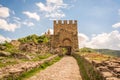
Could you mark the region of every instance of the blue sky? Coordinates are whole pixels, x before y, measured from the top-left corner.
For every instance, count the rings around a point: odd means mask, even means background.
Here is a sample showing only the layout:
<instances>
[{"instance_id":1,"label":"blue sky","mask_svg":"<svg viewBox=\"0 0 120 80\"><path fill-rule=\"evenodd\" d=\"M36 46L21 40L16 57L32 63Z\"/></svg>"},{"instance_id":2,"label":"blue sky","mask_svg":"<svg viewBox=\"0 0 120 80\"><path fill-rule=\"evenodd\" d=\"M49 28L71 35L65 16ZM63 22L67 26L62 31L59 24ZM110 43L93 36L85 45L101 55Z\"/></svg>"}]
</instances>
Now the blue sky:
<instances>
[{"instance_id":1,"label":"blue sky","mask_svg":"<svg viewBox=\"0 0 120 80\"><path fill-rule=\"evenodd\" d=\"M79 40L81 44L82 47L86 46L94 48L102 48L119 49L120 47L120 22L120 0L0 0L0 34L1 42L5 40L6 39L15 39L26 36L32 34L36 34L40 35L48 29L52 29L53 27L53 21L51 21L55 19L70 20L78 20L78 24ZM107 44L105 45L100 45L102 44ZM107 46L111 46L112 47L107 47ZM118 43L114 43L114 41L116 42ZM115 45L113 46L110 45ZM107 36L107 40L106 38ZM101 41L102 39L102 43Z\"/></svg>"}]
</instances>

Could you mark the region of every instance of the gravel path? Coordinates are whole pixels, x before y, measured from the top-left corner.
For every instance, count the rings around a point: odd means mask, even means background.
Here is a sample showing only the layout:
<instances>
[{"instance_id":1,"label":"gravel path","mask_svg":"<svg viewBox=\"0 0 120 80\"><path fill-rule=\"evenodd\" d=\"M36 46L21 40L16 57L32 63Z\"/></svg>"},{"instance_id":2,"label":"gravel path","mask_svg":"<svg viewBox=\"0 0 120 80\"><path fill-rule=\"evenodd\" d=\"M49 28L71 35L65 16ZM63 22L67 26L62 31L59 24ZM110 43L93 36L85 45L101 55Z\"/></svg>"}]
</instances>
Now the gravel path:
<instances>
[{"instance_id":1,"label":"gravel path","mask_svg":"<svg viewBox=\"0 0 120 80\"><path fill-rule=\"evenodd\" d=\"M30 78L26 80L82 80L79 72L79 68L77 63L75 59L73 57L69 56L66 56L64 57L58 62L50 66L44 70L39 73L38 73Z\"/></svg>"}]
</instances>

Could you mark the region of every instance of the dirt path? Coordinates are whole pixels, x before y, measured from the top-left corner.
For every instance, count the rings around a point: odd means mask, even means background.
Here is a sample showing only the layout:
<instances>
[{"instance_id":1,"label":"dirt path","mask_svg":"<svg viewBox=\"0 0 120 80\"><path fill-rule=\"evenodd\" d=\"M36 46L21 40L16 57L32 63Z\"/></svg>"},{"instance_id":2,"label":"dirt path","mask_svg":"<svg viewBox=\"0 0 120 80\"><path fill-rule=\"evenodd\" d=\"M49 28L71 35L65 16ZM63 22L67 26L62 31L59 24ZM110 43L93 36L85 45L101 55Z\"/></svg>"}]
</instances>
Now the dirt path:
<instances>
[{"instance_id":1,"label":"dirt path","mask_svg":"<svg viewBox=\"0 0 120 80\"><path fill-rule=\"evenodd\" d=\"M33 76L30 78L26 80L82 80L79 72L79 68L77 63L75 59L74 58L70 56L67 56L63 58L58 62L47 68L39 73L38 73L34 76Z\"/></svg>"}]
</instances>

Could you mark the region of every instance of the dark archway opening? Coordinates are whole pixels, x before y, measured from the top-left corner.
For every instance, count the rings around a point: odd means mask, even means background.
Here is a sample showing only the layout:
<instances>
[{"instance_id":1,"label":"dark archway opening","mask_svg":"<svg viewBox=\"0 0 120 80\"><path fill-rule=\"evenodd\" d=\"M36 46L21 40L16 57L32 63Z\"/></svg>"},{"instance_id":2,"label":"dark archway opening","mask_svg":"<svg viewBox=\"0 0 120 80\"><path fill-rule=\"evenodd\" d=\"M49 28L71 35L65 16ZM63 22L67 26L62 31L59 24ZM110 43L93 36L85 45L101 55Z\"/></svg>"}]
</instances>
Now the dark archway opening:
<instances>
[{"instance_id":1,"label":"dark archway opening","mask_svg":"<svg viewBox=\"0 0 120 80\"><path fill-rule=\"evenodd\" d=\"M66 49L66 53L64 54L68 55L71 55L72 47L70 46L63 46L61 47Z\"/></svg>"}]
</instances>

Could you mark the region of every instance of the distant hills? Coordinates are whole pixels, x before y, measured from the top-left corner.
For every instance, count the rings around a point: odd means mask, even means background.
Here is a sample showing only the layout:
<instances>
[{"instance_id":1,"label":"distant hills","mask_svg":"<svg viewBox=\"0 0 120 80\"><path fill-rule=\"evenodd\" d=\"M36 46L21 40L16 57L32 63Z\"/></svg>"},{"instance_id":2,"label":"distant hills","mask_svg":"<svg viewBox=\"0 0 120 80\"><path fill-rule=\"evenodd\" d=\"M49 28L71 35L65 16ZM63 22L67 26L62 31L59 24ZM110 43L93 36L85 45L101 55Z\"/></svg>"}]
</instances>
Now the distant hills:
<instances>
[{"instance_id":1,"label":"distant hills","mask_svg":"<svg viewBox=\"0 0 120 80\"><path fill-rule=\"evenodd\" d=\"M100 53L110 55L118 57L120 57L120 50L116 50L104 49L94 49L95 51Z\"/></svg>"}]
</instances>

